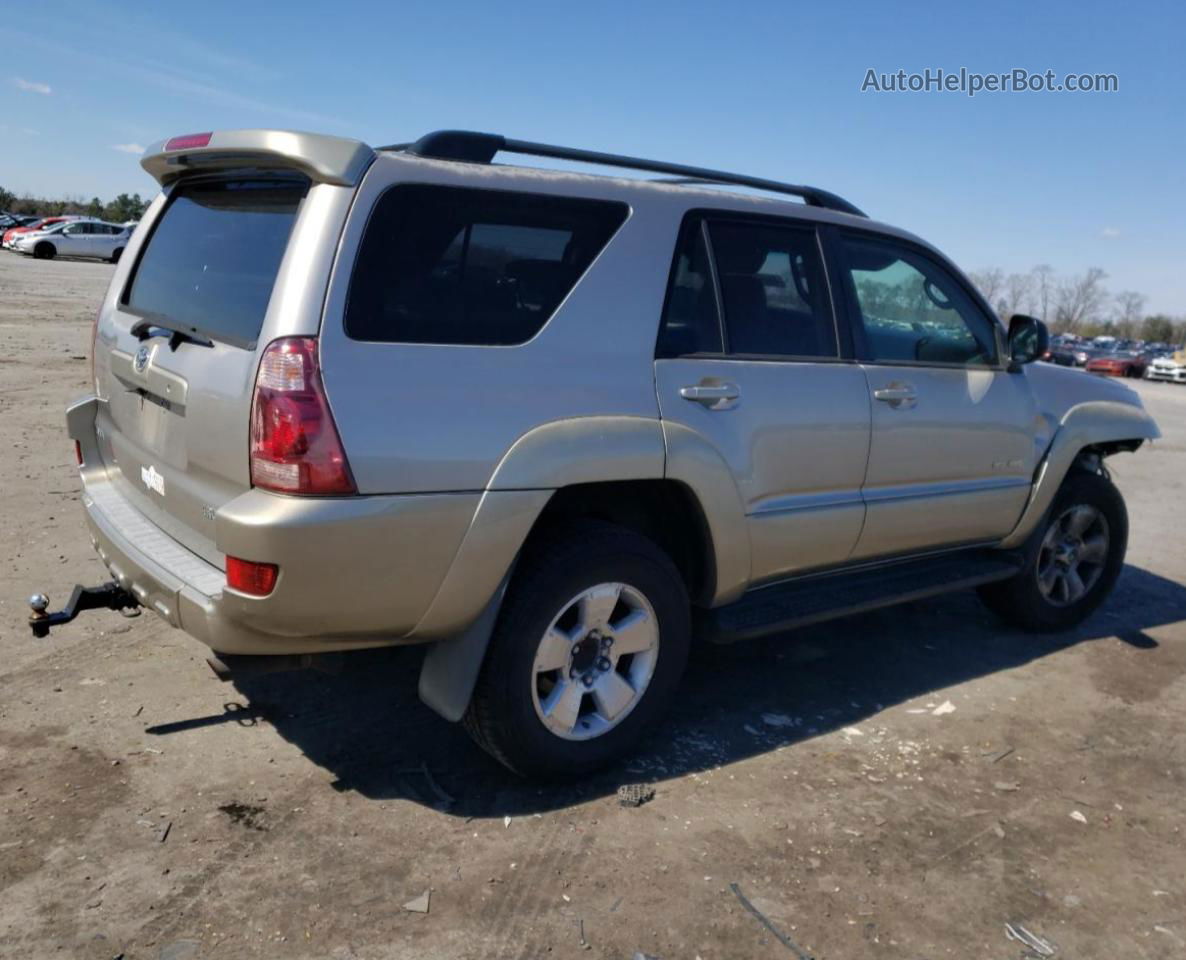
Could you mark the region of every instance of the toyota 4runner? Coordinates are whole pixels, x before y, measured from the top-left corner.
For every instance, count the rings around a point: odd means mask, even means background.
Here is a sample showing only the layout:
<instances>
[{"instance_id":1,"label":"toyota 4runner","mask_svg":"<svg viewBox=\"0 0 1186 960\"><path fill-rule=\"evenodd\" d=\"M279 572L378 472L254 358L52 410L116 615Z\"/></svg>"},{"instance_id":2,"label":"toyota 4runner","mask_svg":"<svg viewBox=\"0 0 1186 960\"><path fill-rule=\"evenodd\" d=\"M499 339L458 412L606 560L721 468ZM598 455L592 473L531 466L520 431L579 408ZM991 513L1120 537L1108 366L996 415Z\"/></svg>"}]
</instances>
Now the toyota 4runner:
<instances>
[{"instance_id":1,"label":"toyota 4runner","mask_svg":"<svg viewBox=\"0 0 1186 960\"><path fill-rule=\"evenodd\" d=\"M294 132L250 130L179 136L149 148L141 162L163 187L124 251L94 326L94 393L68 408L90 531L113 582L76 591L65 609L53 613L35 596L30 624L39 636L86 608L144 606L212 648L223 673L266 662L308 665L324 654L395 644L430 644L418 683L422 700L524 775L582 774L620 756L658 717L675 692L693 635L724 643L913 598L974 586L1004 620L1030 630L1063 630L1083 620L1111 591L1125 558L1126 510L1102 463L1160 434L1131 389L1033 360L1047 348L1043 325L1019 315L1005 329L965 276L934 248L825 191L714 171L452 130L378 149L350 140ZM492 163L499 151L662 173L665 179L626 179Z\"/></svg>"}]
</instances>

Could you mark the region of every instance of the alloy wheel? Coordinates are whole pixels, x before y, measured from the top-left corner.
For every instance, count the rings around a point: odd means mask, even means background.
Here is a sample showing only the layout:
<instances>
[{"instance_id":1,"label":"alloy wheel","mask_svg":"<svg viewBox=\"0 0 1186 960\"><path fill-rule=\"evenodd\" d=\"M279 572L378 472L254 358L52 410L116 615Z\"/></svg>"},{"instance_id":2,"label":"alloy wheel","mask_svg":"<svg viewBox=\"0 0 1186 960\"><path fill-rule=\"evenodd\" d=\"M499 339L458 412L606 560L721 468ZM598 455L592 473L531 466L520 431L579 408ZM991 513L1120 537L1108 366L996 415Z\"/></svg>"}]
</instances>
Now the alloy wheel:
<instances>
[{"instance_id":1,"label":"alloy wheel","mask_svg":"<svg viewBox=\"0 0 1186 960\"><path fill-rule=\"evenodd\" d=\"M1109 532L1107 520L1097 508L1083 503L1066 508L1049 526L1040 546L1036 571L1038 587L1046 601L1055 606L1067 607L1083 599L1092 589L1103 574L1109 551Z\"/></svg>"},{"instance_id":2,"label":"alloy wheel","mask_svg":"<svg viewBox=\"0 0 1186 960\"><path fill-rule=\"evenodd\" d=\"M622 583L602 583L586 589L566 603L539 641L534 661L531 680L533 701L537 715L551 733L567 740L586 740L601 736L619 725L642 698L654 674L659 652L659 625L653 608L641 591Z\"/></svg>"}]
</instances>

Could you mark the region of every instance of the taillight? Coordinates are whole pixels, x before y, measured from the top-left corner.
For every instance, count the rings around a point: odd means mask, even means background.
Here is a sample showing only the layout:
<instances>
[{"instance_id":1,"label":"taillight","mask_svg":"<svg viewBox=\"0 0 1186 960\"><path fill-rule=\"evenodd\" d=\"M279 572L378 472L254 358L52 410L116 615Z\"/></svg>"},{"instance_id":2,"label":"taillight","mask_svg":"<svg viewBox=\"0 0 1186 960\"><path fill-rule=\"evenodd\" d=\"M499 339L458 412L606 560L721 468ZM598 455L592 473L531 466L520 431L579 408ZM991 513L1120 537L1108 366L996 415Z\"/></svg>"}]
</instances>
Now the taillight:
<instances>
[{"instance_id":1,"label":"taillight","mask_svg":"<svg viewBox=\"0 0 1186 960\"><path fill-rule=\"evenodd\" d=\"M275 340L266 348L260 362L252 404L250 427L250 469L252 482L255 486L287 493L310 494L348 494L357 492L325 395L318 361L318 344L315 338L293 337Z\"/></svg>"},{"instance_id":2,"label":"taillight","mask_svg":"<svg viewBox=\"0 0 1186 960\"><path fill-rule=\"evenodd\" d=\"M253 596L267 596L274 589L278 576L278 565L249 561L228 555L226 559L226 579L228 587Z\"/></svg>"}]
</instances>

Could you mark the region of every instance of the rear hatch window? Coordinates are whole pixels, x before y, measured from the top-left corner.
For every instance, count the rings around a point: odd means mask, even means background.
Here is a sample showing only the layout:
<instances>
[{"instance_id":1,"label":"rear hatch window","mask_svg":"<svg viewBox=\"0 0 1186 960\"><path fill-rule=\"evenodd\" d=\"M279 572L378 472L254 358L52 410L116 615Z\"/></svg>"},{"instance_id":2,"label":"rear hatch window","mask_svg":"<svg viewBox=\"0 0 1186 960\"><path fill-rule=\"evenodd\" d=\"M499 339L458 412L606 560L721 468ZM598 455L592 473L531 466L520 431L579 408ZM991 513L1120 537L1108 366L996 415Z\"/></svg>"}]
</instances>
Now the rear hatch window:
<instances>
[{"instance_id":1,"label":"rear hatch window","mask_svg":"<svg viewBox=\"0 0 1186 960\"><path fill-rule=\"evenodd\" d=\"M181 184L175 189L154 228L122 301L128 311L174 329L183 329L246 348L253 348L258 338L274 284L301 201L309 187L307 181L268 179L224 179Z\"/></svg>"}]
</instances>

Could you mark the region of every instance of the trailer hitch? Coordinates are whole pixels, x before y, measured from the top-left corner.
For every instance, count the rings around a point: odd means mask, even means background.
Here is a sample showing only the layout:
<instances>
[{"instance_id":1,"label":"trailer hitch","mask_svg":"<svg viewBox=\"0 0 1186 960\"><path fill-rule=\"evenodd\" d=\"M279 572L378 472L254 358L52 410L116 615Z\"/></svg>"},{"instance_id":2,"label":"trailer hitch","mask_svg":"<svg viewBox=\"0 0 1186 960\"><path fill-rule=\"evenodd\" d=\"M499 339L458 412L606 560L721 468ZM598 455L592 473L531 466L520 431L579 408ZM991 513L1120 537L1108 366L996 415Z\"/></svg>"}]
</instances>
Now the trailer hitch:
<instances>
[{"instance_id":1,"label":"trailer hitch","mask_svg":"<svg viewBox=\"0 0 1186 960\"><path fill-rule=\"evenodd\" d=\"M70 622L87 609L108 609L118 611L135 610L138 615L139 599L114 581L99 586L87 587L76 585L68 602L62 610L48 613L49 599L45 594L34 594L29 599L30 608L29 625L35 638L44 638L49 635L50 628Z\"/></svg>"}]
</instances>

